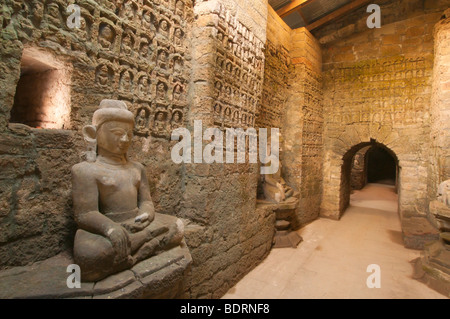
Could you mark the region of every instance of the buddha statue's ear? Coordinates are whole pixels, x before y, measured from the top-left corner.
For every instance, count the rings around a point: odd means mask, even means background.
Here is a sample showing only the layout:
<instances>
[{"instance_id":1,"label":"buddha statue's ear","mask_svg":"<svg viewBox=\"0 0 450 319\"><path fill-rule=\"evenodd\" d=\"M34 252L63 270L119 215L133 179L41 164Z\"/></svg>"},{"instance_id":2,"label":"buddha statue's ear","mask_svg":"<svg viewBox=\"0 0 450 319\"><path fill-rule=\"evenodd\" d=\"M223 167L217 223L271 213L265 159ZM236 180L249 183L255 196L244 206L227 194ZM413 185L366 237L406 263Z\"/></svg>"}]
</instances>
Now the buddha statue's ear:
<instances>
[{"instance_id":1,"label":"buddha statue's ear","mask_svg":"<svg viewBox=\"0 0 450 319\"><path fill-rule=\"evenodd\" d=\"M95 126L91 125L88 125L84 127L82 131L83 133L84 138L86 142L96 142L97 130Z\"/></svg>"},{"instance_id":2,"label":"buddha statue's ear","mask_svg":"<svg viewBox=\"0 0 450 319\"><path fill-rule=\"evenodd\" d=\"M95 126L91 125L88 125L83 128L82 132L86 143L87 144L86 159L89 162L95 162L97 154L97 130Z\"/></svg>"}]
</instances>

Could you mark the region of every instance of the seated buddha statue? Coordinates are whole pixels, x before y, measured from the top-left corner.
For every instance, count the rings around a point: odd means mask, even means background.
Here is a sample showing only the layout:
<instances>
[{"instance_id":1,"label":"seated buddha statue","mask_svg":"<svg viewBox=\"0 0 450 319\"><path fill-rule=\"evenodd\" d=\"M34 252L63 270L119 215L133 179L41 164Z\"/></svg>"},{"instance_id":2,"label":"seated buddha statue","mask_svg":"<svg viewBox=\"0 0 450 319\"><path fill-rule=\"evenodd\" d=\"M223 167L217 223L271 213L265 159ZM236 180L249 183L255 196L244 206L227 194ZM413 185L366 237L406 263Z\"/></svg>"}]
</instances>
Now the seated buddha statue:
<instances>
[{"instance_id":1,"label":"seated buddha statue","mask_svg":"<svg viewBox=\"0 0 450 319\"><path fill-rule=\"evenodd\" d=\"M297 195L291 187L287 185L281 174L282 170L282 164L280 160L278 154L273 154L273 160L278 161L278 168L277 172L271 174L267 174L263 176L263 182L262 186L264 194L265 199L278 204L285 201L290 198ZM269 156L271 156L271 145L270 141L267 150Z\"/></svg>"},{"instance_id":2,"label":"seated buddha statue","mask_svg":"<svg viewBox=\"0 0 450 319\"><path fill-rule=\"evenodd\" d=\"M151 196L144 166L128 159L127 152L132 140L135 121L133 113L128 110L124 102L113 100L103 100L93 116L92 124L83 128L83 135L93 151L97 150L95 156L89 156L89 160L75 165L72 169L73 200L75 220L78 226L74 242L74 262L80 266L82 281L92 282L100 280L110 275L130 268L140 261L180 245L184 237L183 224L178 218L167 215L156 214ZM92 143L96 143L96 147L92 147Z\"/></svg>"},{"instance_id":3,"label":"seated buddha statue","mask_svg":"<svg viewBox=\"0 0 450 319\"><path fill-rule=\"evenodd\" d=\"M294 191L291 187L287 185L285 181L281 175L281 161L277 173L264 175L264 179L263 188L265 199L273 202L278 203L282 202L288 199L294 195Z\"/></svg>"}]
</instances>

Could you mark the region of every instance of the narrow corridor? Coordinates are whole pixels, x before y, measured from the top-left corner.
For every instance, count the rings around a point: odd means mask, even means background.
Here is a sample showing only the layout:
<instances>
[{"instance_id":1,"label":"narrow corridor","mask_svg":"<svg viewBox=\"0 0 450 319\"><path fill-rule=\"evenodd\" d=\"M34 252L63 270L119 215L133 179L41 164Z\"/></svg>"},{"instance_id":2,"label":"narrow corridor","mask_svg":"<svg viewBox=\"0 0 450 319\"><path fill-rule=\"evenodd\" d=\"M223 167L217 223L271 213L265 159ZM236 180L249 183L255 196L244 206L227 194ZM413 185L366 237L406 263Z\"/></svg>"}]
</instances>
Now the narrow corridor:
<instances>
[{"instance_id":1,"label":"narrow corridor","mask_svg":"<svg viewBox=\"0 0 450 319\"><path fill-rule=\"evenodd\" d=\"M422 283L412 279L413 268L410 261L420 256L420 251L406 249L403 245L399 218L397 212L397 196L393 186L378 184L368 184L365 188L352 194L350 206L339 221L319 219L298 231L304 240L297 248L274 249L265 261L253 270L226 294L223 298L250 299L262 298L267 299L293 299L312 298L316 299L335 298L361 298L365 299L386 298L421 298L446 299L446 297L434 291ZM367 272L368 265L379 264L381 271L381 288L368 288L366 282L371 273Z\"/></svg>"}]
</instances>

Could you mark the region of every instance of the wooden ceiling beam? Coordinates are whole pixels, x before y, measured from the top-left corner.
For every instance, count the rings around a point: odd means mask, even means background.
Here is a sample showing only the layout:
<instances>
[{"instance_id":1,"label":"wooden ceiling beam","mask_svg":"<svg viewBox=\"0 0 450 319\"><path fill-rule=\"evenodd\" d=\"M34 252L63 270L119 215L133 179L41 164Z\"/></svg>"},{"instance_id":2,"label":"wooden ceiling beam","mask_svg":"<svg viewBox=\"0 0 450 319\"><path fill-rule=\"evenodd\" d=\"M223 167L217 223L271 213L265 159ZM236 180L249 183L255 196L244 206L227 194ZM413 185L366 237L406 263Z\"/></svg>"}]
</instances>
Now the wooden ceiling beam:
<instances>
[{"instance_id":1,"label":"wooden ceiling beam","mask_svg":"<svg viewBox=\"0 0 450 319\"><path fill-rule=\"evenodd\" d=\"M283 18L291 13L300 9L307 4L318 0L294 0L289 4L276 11L278 15L282 18Z\"/></svg>"},{"instance_id":2,"label":"wooden ceiling beam","mask_svg":"<svg viewBox=\"0 0 450 319\"><path fill-rule=\"evenodd\" d=\"M339 9L334 11L320 19L306 26L306 28L310 31L311 31L325 24L346 14L370 2L372 0L355 0L350 3L344 6Z\"/></svg>"}]
</instances>

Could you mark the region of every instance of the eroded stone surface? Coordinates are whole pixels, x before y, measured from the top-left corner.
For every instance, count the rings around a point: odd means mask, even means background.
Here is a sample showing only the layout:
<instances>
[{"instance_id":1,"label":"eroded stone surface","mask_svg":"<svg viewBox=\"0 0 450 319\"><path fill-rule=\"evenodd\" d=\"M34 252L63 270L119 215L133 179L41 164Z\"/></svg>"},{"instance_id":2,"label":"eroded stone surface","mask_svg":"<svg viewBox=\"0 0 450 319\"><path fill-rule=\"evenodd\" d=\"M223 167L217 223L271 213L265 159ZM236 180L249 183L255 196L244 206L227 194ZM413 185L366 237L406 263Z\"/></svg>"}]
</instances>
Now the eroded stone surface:
<instances>
[{"instance_id":1,"label":"eroded stone surface","mask_svg":"<svg viewBox=\"0 0 450 319\"><path fill-rule=\"evenodd\" d=\"M71 273L67 273L67 267L75 262L69 254L61 254L30 266L17 267L0 272L0 297L5 299L20 298L58 299L63 298L78 298L89 299L93 298L108 299L153 298L174 298L183 294L182 281L192 261L187 247L179 247L143 262L144 266L136 267L142 271L127 270L111 276L101 281L94 283L81 282L81 288L75 288L71 289L67 287L67 280ZM141 269L145 267L145 273Z\"/></svg>"}]
</instances>

